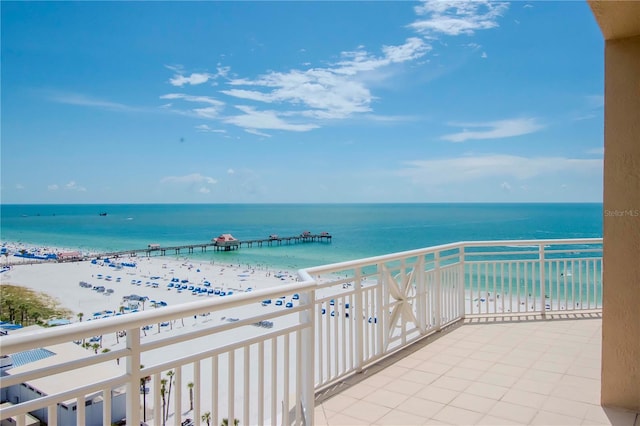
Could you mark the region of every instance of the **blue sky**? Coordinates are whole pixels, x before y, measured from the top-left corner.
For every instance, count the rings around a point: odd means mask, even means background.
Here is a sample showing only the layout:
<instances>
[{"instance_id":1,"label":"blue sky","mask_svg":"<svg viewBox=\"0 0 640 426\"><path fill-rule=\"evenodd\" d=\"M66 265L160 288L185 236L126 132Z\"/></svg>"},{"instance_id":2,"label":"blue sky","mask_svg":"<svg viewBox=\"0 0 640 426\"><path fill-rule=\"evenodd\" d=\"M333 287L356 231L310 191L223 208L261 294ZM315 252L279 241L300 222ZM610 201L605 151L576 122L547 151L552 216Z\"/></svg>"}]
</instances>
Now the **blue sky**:
<instances>
[{"instance_id":1,"label":"blue sky","mask_svg":"<svg viewBox=\"0 0 640 426\"><path fill-rule=\"evenodd\" d=\"M600 202L602 197L604 41L586 1L546 2L407 2L2 2L1 125L1 203L234 203L395 202Z\"/></svg>"}]
</instances>

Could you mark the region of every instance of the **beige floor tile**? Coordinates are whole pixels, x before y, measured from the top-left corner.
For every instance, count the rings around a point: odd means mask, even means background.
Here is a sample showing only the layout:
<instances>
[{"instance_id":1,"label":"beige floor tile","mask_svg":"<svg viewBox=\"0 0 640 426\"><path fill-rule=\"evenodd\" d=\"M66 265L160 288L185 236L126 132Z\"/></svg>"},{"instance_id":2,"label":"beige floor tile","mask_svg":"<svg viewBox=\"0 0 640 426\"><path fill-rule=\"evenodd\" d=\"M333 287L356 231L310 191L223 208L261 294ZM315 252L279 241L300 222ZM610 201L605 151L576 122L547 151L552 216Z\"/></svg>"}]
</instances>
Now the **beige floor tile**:
<instances>
[{"instance_id":1,"label":"beige floor tile","mask_svg":"<svg viewBox=\"0 0 640 426\"><path fill-rule=\"evenodd\" d=\"M416 397L410 397L399 405L395 411L401 411L409 413L414 415L423 417L426 419L430 418L446 406L444 404L433 401L431 401Z\"/></svg>"},{"instance_id":2,"label":"beige floor tile","mask_svg":"<svg viewBox=\"0 0 640 426\"><path fill-rule=\"evenodd\" d=\"M508 387L499 386L480 382L474 382L468 387L463 391L466 393L472 394L496 400L500 400L509 389Z\"/></svg>"},{"instance_id":3,"label":"beige floor tile","mask_svg":"<svg viewBox=\"0 0 640 426\"><path fill-rule=\"evenodd\" d=\"M463 379L443 376L433 382L433 385L439 387L456 391L462 391L468 387L473 381Z\"/></svg>"},{"instance_id":4,"label":"beige floor tile","mask_svg":"<svg viewBox=\"0 0 640 426\"><path fill-rule=\"evenodd\" d=\"M398 410L394 410L394 411L384 416L375 423L377 425L402 426L422 425L429 419L427 418L404 412Z\"/></svg>"},{"instance_id":5,"label":"beige floor tile","mask_svg":"<svg viewBox=\"0 0 640 426\"><path fill-rule=\"evenodd\" d=\"M421 363L413 369L416 370L427 372L440 375L443 374L453 367L447 364L444 364L437 362L432 358L426 362Z\"/></svg>"},{"instance_id":6,"label":"beige floor tile","mask_svg":"<svg viewBox=\"0 0 640 426\"><path fill-rule=\"evenodd\" d=\"M478 383L479 382L505 387L511 387L518 379L517 377L496 373L490 372L486 372L477 379Z\"/></svg>"},{"instance_id":7,"label":"beige floor tile","mask_svg":"<svg viewBox=\"0 0 640 426\"><path fill-rule=\"evenodd\" d=\"M497 403L497 400L488 398L485 397L467 393L462 393L452 400L448 405L473 411L485 414Z\"/></svg>"},{"instance_id":8,"label":"beige floor tile","mask_svg":"<svg viewBox=\"0 0 640 426\"><path fill-rule=\"evenodd\" d=\"M451 354L447 353L442 353L432 358L432 361L447 365L454 366L458 364L460 362L465 359L465 357L457 356Z\"/></svg>"},{"instance_id":9,"label":"beige floor tile","mask_svg":"<svg viewBox=\"0 0 640 426\"><path fill-rule=\"evenodd\" d=\"M369 377L360 382L377 388L383 388L387 384L397 378L397 376L385 375L380 372Z\"/></svg>"},{"instance_id":10,"label":"beige floor tile","mask_svg":"<svg viewBox=\"0 0 640 426\"><path fill-rule=\"evenodd\" d=\"M504 425L509 425L520 426L521 424L517 422L510 420L496 417L488 415L486 415L475 424L477 425L493 426Z\"/></svg>"},{"instance_id":11,"label":"beige floor tile","mask_svg":"<svg viewBox=\"0 0 640 426\"><path fill-rule=\"evenodd\" d=\"M408 372L412 370L411 369L406 367L402 367L397 365L391 365L381 370L377 375L389 376L394 378L399 377Z\"/></svg>"},{"instance_id":12,"label":"beige floor tile","mask_svg":"<svg viewBox=\"0 0 640 426\"><path fill-rule=\"evenodd\" d=\"M459 367L471 369L483 372L487 370L493 366L495 362L489 361L479 360L468 358L459 363L457 366Z\"/></svg>"},{"instance_id":13,"label":"beige floor tile","mask_svg":"<svg viewBox=\"0 0 640 426\"><path fill-rule=\"evenodd\" d=\"M547 383L547 382L524 379L520 378L512 387L514 389L521 390L535 393L543 395L550 395L554 390L556 385L553 383Z\"/></svg>"},{"instance_id":14,"label":"beige floor tile","mask_svg":"<svg viewBox=\"0 0 640 426\"><path fill-rule=\"evenodd\" d=\"M529 380L545 382L546 383L555 384L559 382L563 376L562 374L558 373L545 371L534 369L529 369L522 375L521 379L525 379Z\"/></svg>"},{"instance_id":15,"label":"beige floor tile","mask_svg":"<svg viewBox=\"0 0 640 426\"><path fill-rule=\"evenodd\" d=\"M352 417L341 413L338 413L333 416L327 419L327 425L332 426L349 426L366 425L370 425L371 422L364 420Z\"/></svg>"},{"instance_id":16,"label":"beige floor tile","mask_svg":"<svg viewBox=\"0 0 640 426\"><path fill-rule=\"evenodd\" d=\"M594 405L552 396L550 396L543 404L540 409L543 411L547 411L579 418L584 418L589 408Z\"/></svg>"},{"instance_id":17,"label":"beige floor tile","mask_svg":"<svg viewBox=\"0 0 640 426\"><path fill-rule=\"evenodd\" d=\"M601 370L600 366L596 367L589 367L576 365L572 365L567 369L566 374L585 378L589 378L595 380L599 380L601 376Z\"/></svg>"},{"instance_id":18,"label":"beige floor tile","mask_svg":"<svg viewBox=\"0 0 640 426\"><path fill-rule=\"evenodd\" d=\"M408 357L404 357L404 358L399 359L394 365L405 368L412 369L414 368L422 362L418 359Z\"/></svg>"},{"instance_id":19,"label":"beige floor tile","mask_svg":"<svg viewBox=\"0 0 640 426\"><path fill-rule=\"evenodd\" d=\"M428 385L432 383L442 376L434 373L426 372L418 370L412 370L399 377L399 378L417 383L418 383L424 386Z\"/></svg>"},{"instance_id":20,"label":"beige floor tile","mask_svg":"<svg viewBox=\"0 0 640 426\"><path fill-rule=\"evenodd\" d=\"M518 378L522 376L528 369L527 367L517 366L504 364L500 362L496 364L487 370L488 372L506 375L511 376Z\"/></svg>"},{"instance_id":21,"label":"beige floor tile","mask_svg":"<svg viewBox=\"0 0 640 426\"><path fill-rule=\"evenodd\" d=\"M404 394L391 391L386 389L380 389L364 397L362 400L381 406L392 408L398 407L397 406L409 397Z\"/></svg>"},{"instance_id":22,"label":"beige floor tile","mask_svg":"<svg viewBox=\"0 0 640 426\"><path fill-rule=\"evenodd\" d=\"M442 375L445 377L451 377L464 379L471 380L471 381L475 380L482 375L484 371L466 368L458 366L455 366Z\"/></svg>"},{"instance_id":23,"label":"beige floor tile","mask_svg":"<svg viewBox=\"0 0 640 426\"><path fill-rule=\"evenodd\" d=\"M322 407L326 410L336 412L340 412L344 409L350 406L359 400L349 396L338 394L323 402Z\"/></svg>"},{"instance_id":24,"label":"beige floor tile","mask_svg":"<svg viewBox=\"0 0 640 426\"><path fill-rule=\"evenodd\" d=\"M443 388L431 385L424 388L415 395L417 397L444 404L447 404L457 396L461 392Z\"/></svg>"},{"instance_id":25,"label":"beige floor tile","mask_svg":"<svg viewBox=\"0 0 640 426\"><path fill-rule=\"evenodd\" d=\"M488 413L489 415L510 420L524 424L528 424L533 419L538 411L532 408L503 401L498 401Z\"/></svg>"},{"instance_id":26,"label":"beige floor tile","mask_svg":"<svg viewBox=\"0 0 640 426\"><path fill-rule=\"evenodd\" d=\"M583 420L578 418L555 413L543 411L537 413L530 425L553 426L559 426L580 425Z\"/></svg>"},{"instance_id":27,"label":"beige floor tile","mask_svg":"<svg viewBox=\"0 0 640 426\"><path fill-rule=\"evenodd\" d=\"M531 367L539 359L535 358L529 358L517 356L502 356L498 361L498 365L521 369L526 369Z\"/></svg>"},{"instance_id":28,"label":"beige floor tile","mask_svg":"<svg viewBox=\"0 0 640 426\"><path fill-rule=\"evenodd\" d=\"M558 384L554 389L551 396L558 397L580 402L596 405L600 405L600 389L595 389L592 387L577 386Z\"/></svg>"},{"instance_id":29,"label":"beige floor tile","mask_svg":"<svg viewBox=\"0 0 640 426\"><path fill-rule=\"evenodd\" d=\"M417 393L426 387L424 384L400 378L392 381L385 386L385 389L394 392L400 393L406 395L413 395Z\"/></svg>"},{"instance_id":30,"label":"beige floor tile","mask_svg":"<svg viewBox=\"0 0 640 426\"><path fill-rule=\"evenodd\" d=\"M537 409L541 407L548 397L547 395L540 394L527 391L514 389L512 388L503 396L501 400L507 402Z\"/></svg>"},{"instance_id":31,"label":"beige floor tile","mask_svg":"<svg viewBox=\"0 0 640 426\"><path fill-rule=\"evenodd\" d=\"M348 396L357 399L361 399L370 394L378 390L379 388L363 383L359 383L348 387L338 395Z\"/></svg>"},{"instance_id":32,"label":"beige floor tile","mask_svg":"<svg viewBox=\"0 0 640 426\"><path fill-rule=\"evenodd\" d=\"M498 355L494 352L484 351L485 350L481 350L479 351L474 353L469 356L470 359L478 360L483 361L496 362L500 357L500 355Z\"/></svg>"},{"instance_id":33,"label":"beige floor tile","mask_svg":"<svg viewBox=\"0 0 640 426\"><path fill-rule=\"evenodd\" d=\"M324 426L328 425L327 419L325 415L325 410L323 410L322 406L316 406L314 410L314 422L315 424L320 426Z\"/></svg>"},{"instance_id":34,"label":"beige floor tile","mask_svg":"<svg viewBox=\"0 0 640 426\"><path fill-rule=\"evenodd\" d=\"M551 362L552 361L536 361L531 367L532 369L544 371L549 372L564 374L568 370L569 366L568 364Z\"/></svg>"},{"instance_id":35,"label":"beige floor tile","mask_svg":"<svg viewBox=\"0 0 640 426\"><path fill-rule=\"evenodd\" d=\"M441 421L448 423L460 425L469 425L474 424L483 417L483 414L476 412L456 407L446 406L432 417L434 420Z\"/></svg>"},{"instance_id":36,"label":"beige floor tile","mask_svg":"<svg viewBox=\"0 0 640 426\"><path fill-rule=\"evenodd\" d=\"M341 413L346 415L372 423L373 423L385 415L391 412L391 408L372 403L365 401L357 401L345 410L341 411Z\"/></svg>"}]
</instances>

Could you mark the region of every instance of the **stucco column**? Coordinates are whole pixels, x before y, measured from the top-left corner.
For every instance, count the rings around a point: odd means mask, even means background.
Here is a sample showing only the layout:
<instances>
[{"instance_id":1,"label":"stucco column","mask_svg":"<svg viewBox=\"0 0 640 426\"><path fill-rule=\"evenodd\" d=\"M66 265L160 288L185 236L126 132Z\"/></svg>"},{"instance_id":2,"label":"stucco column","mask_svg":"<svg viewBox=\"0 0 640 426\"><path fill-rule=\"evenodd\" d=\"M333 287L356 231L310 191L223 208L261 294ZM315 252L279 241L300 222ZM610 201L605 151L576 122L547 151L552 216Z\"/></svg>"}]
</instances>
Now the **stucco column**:
<instances>
[{"instance_id":1,"label":"stucco column","mask_svg":"<svg viewBox=\"0 0 640 426\"><path fill-rule=\"evenodd\" d=\"M601 401L604 406L620 407L640 411L640 36L607 40L605 44L605 107L604 206L603 298L602 375Z\"/></svg>"}]
</instances>

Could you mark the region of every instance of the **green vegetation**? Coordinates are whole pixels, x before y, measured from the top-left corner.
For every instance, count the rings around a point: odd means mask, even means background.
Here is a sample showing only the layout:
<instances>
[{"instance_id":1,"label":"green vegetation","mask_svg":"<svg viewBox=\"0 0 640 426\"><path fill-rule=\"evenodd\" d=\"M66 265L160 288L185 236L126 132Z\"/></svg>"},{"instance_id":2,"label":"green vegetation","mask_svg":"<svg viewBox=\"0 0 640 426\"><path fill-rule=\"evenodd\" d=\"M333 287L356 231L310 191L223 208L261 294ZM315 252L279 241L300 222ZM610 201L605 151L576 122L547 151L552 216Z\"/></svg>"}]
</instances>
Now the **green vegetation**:
<instances>
[{"instance_id":1,"label":"green vegetation","mask_svg":"<svg viewBox=\"0 0 640 426\"><path fill-rule=\"evenodd\" d=\"M72 317L72 312L66 308L62 308L54 298L44 293L37 292L28 288L12 285L0 285L0 320L19 324L26 326L37 324L46 326L46 322L51 319L68 318Z\"/></svg>"}]
</instances>

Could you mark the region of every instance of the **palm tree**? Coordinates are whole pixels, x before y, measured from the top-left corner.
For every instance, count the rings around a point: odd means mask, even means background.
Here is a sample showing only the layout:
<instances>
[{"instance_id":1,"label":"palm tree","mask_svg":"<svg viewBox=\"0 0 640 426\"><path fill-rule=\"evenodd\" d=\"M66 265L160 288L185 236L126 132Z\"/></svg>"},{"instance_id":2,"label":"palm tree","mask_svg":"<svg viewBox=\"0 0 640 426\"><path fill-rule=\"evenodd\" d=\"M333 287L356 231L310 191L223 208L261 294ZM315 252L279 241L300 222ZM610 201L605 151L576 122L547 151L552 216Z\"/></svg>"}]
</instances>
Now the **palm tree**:
<instances>
[{"instance_id":1,"label":"palm tree","mask_svg":"<svg viewBox=\"0 0 640 426\"><path fill-rule=\"evenodd\" d=\"M78 318L81 323L84 315L82 312L81 313L80 311L77 315Z\"/></svg>"},{"instance_id":2,"label":"palm tree","mask_svg":"<svg viewBox=\"0 0 640 426\"><path fill-rule=\"evenodd\" d=\"M168 419L169 409L170 399L171 395L171 391L173 380L174 372L173 370L169 370L166 374L169 379L168 384L169 382L169 386L167 394L167 405L166 409L165 420Z\"/></svg>"},{"instance_id":3,"label":"palm tree","mask_svg":"<svg viewBox=\"0 0 640 426\"><path fill-rule=\"evenodd\" d=\"M100 344L96 343L93 343L91 346L95 353L96 355L98 352L99 347L100 349Z\"/></svg>"},{"instance_id":4,"label":"palm tree","mask_svg":"<svg viewBox=\"0 0 640 426\"><path fill-rule=\"evenodd\" d=\"M202 421L206 423L208 425L206 426L210 426L211 416L211 412L208 411L204 413L203 414L201 417Z\"/></svg>"},{"instance_id":5,"label":"palm tree","mask_svg":"<svg viewBox=\"0 0 640 426\"><path fill-rule=\"evenodd\" d=\"M142 392L143 396L143 421L147 422L146 421L146 397L147 399L146 383L150 381L151 377L150 376L140 377L140 391ZM140 364L140 370L144 369L144 365Z\"/></svg>"},{"instance_id":6,"label":"palm tree","mask_svg":"<svg viewBox=\"0 0 640 426\"><path fill-rule=\"evenodd\" d=\"M189 382L187 385L189 392L190 406L190 410L193 410L193 390L194 384L193 382Z\"/></svg>"},{"instance_id":7,"label":"palm tree","mask_svg":"<svg viewBox=\"0 0 640 426\"><path fill-rule=\"evenodd\" d=\"M229 422L227 418L223 418L222 423L221 421L221 426L229 426ZM238 426L240 422L239 419L235 418L233 422L234 424L234 426Z\"/></svg>"},{"instance_id":8,"label":"palm tree","mask_svg":"<svg viewBox=\"0 0 640 426\"><path fill-rule=\"evenodd\" d=\"M166 397L166 387L167 379L161 379L161 387L160 391L162 400L162 425L165 426L166 422L165 412L165 408L167 404Z\"/></svg>"}]
</instances>

